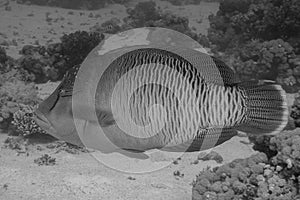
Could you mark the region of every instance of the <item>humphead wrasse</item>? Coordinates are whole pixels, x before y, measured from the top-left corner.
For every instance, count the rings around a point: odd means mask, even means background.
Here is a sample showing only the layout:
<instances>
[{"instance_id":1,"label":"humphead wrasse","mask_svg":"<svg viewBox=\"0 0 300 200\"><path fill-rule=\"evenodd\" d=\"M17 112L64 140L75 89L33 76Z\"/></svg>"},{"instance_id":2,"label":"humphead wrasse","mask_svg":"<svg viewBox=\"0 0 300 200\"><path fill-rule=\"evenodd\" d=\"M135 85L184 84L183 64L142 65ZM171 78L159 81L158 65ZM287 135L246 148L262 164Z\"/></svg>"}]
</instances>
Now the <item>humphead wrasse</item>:
<instances>
[{"instance_id":1,"label":"humphead wrasse","mask_svg":"<svg viewBox=\"0 0 300 200\"><path fill-rule=\"evenodd\" d=\"M165 48L143 47L131 49L113 60L101 76L94 96L95 108L81 107L83 113L87 110L95 109L98 123L105 131L107 138L120 149L126 149L134 151L144 151L152 149L160 149L168 151L199 151L219 145L237 135L237 130L252 134L262 135L267 134L275 134L283 130L288 120L288 112L286 95L281 86L269 81L260 81L238 82L233 70L221 61L207 54L188 48ZM73 95L83 95L78 91L73 91L73 85L80 66L76 66L67 73L59 86L45 101L41 103L35 113L35 121L50 134L58 138L77 145L83 145L74 124L72 101ZM91 122L90 116L82 114L82 121ZM93 141L96 149L99 141Z\"/></svg>"}]
</instances>

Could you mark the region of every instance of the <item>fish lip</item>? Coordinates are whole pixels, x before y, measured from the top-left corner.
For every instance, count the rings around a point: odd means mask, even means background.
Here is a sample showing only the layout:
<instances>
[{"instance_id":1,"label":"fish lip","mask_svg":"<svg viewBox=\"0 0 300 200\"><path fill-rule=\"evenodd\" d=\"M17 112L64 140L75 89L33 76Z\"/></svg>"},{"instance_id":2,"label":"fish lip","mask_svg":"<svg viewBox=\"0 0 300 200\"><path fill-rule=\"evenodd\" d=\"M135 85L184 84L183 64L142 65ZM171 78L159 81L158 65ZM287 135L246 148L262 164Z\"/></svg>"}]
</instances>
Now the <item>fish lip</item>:
<instances>
[{"instance_id":1,"label":"fish lip","mask_svg":"<svg viewBox=\"0 0 300 200\"><path fill-rule=\"evenodd\" d=\"M38 123L37 121L40 121L46 124L49 124L49 122L47 118L42 114L43 113L38 110L37 109L34 113L34 120Z\"/></svg>"},{"instance_id":2,"label":"fish lip","mask_svg":"<svg viewBox=\"0 0 300 200\"><path fill-rule=\"evenodd\" d=\"M49 121L44 115L43 113L38 110L37 109L34 113L34 117L33 118L36 123L44 130L50 134L56 133L55 129L53 128L51 123Z\"/></svg>"}]
</instances>

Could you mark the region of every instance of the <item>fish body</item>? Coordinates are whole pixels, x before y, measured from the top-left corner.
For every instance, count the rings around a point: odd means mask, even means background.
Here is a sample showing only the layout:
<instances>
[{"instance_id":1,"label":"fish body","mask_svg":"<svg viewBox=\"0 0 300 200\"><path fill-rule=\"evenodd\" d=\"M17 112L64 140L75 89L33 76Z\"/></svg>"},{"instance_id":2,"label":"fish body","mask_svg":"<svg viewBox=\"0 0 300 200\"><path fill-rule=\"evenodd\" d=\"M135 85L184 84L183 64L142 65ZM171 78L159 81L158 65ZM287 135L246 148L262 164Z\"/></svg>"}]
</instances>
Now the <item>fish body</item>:
<instances>
[{"instance_id":1,"label":"fish body","mask_svg":"<svg viewBox=\"0 0 300 200\"><path fill-rule=\"evenodd\" d=\"M98 82L95 97L95 110L98 122L111 142L121 149L127 149L135 151L144 151L152 149L160 149L168 151L201 151L219 145L236 135L238 130L244 131L250 134L276 134L284 128L287 122L288 112L285 93L279 85L267 82L253 82L239 83L233 71L222 62L211 56L191 49L163 49L150 47L130 50L113 60L103 74ZM75 68L67 74L58 88L41 104L36 112L36 120L38 124L52 135L59 138L78 145L82 144L75 127L72 106L72 95L76 95L76 91L71 91L79 67ZM89 116L83 114L81 118L91 125L97 123L90 120ZM94 143L93 147L101 150L101 141L96 141L91 137ZM83 113L86 108L76 105Z\"/></svg>"}]
</instances>

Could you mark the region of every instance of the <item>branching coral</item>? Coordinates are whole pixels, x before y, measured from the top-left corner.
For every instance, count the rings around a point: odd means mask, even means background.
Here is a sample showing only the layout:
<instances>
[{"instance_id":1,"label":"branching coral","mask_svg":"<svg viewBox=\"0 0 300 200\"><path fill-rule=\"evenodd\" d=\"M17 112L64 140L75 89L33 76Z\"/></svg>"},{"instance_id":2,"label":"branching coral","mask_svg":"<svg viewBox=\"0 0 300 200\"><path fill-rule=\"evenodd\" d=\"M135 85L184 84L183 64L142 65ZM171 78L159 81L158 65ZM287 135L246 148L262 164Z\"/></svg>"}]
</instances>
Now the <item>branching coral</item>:
<instances>
[{"instance_id":1,"label":"branching coral","mask_svg":"<svg viewBox=\"0 0 300 200\"><path fill-rule=\"evenodd\" d=\"M252 137L251 140L255 142L254 149L261 151L263 151L245 159L237 159L232 162L216 168L212 170L205 170L200 173L193 185L193 199L216 199L221 200L226 199L269 200L276 200L297 199L299 196L299 184L298 180L300 175L300 133L298 129L295 130L283 132L275 136L270 136Z\"/></svg>"},{"instance_id":2,"label":"branching coral","mask_svg":"<svg viewBox=\"0 0 300 200\"><path fill-rule=\"evenodd\" d=\"M21 135L26 136L31 134L40 133L47 133L39 127L33 119L33 113L36 108L33 106L23 105L23 103L20 107L20 110L16 111L13 115L13 119L12 123L16 128L20 134Z\"/></svg>"}]
</instances>

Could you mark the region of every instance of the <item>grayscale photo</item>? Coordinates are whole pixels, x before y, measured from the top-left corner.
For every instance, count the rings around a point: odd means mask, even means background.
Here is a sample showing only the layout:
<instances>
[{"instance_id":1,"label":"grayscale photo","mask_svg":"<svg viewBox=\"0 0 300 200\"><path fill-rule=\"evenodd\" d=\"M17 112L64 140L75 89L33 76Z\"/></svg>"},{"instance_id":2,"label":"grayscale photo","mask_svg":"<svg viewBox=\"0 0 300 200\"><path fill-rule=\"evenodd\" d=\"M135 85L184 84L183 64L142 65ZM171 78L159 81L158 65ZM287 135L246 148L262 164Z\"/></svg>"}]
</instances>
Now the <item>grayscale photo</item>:
<instances>
[{"instance_id":1,"label":"grayscale photo","mask_svg":"<svg viewBox=\"0 0 300 200\"><path fill-rule=\"evenodd\" d=\"M300 110L300 0L0 0L0 200L174 200L300 200Z\"/></svg>"}]
</instances>

